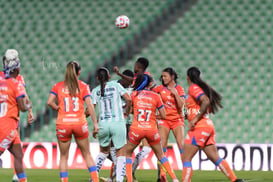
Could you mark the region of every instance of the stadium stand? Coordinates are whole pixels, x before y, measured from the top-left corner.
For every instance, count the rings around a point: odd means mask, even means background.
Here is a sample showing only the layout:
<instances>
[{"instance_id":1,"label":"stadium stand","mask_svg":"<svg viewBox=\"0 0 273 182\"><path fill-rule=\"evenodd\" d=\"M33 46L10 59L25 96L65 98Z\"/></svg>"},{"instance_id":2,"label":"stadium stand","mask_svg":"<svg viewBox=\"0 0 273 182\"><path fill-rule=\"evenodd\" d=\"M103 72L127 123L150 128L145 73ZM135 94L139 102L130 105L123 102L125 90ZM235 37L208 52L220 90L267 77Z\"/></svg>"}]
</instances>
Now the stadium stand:
<instances>
[{"instance_id":1,"label":"stadium stand","mask_svg":"<svg viewBox=\"0 0 273 182\"><path fill-rule=\"evenodd\" d=\"M93 73L97 66L102 66L106 58L111 56L113 52L117 52L122 45L145 25L147 20L160 14L162 10L175 0L159 1L129 1L125 0L115 1L94 1L84 0L68 1L32 1L20 2L13 0L1 4L0 11L5 13L1 16L2 24L0 32L1 49L3 54L7 48L13 48L18 49L22 63L21 74L25 77L28 93L33 103L33 109L37 122L29 129L32 131L42 127L45 121L38 120L47 111L46 102L48 94L54 83L62 80L65 67L67 62L75 59L80 61L82 68L81 79L86 80L89 73ZM115 18L121 14L125 14L131 18L131 25L126 31L115 28ZM22 114L21 119L22 125L26 127L26 115ZM27 136L29 132L23 132L23 136ZM38 137L33 137L34 140Z\"/></svg>"},{"instance_id":2,"label":"stadium stand","mask_svg":"<svg viewBox=\"0 0 273 182\"><path fill-rule=\"evenodd\" d=\"M251 0L242 1L234 0L210 0L206 1L198 1L180 17L167 29L159 26L151 27L151 31L157 29L165 30L152 41L142 47L140 51L123 65L120 69L132 68L136 59L141 56L149 57L150 63L149 70L157 81L163 68L173 66L180 75L179 82L187 91L186 74L186 69L193 65L201 68L203 77L223 95L224 109L215 115L211 116L215 124L217 134L216 138L218 143L272 143L273 133L272 135L273 101L270 96L272 88L272 31L272 24L273 0L263 0L259 1ZM83 70L81 79L86 80L88 74L91 76L97 66L104 65L106 60L125 46L125 42L136 35L146 36L142 31L148 21L164 13L164 8L170 6L174 1L83 1L75 1L67 3L63 1L37 1L19 2L12 0L4 4L1 10L6 10L2 18L9 21L4 21L0 33L1 48L2 52L9 47L18 48L22 61L22 73L25 77L29 94L36 109L36 116L46 111L45 100L52 85L56 82L62 80L65 64L68 60L77 59L81 62ZM45 125L41 131L36 131L27 141L56 141L54 120ZM132 23L128 29L119 31L114 26L113 20L120 14L127 14ZM114 63L120 65L124 63L118 60ZM169 142L175 142L172 135ZM19 21L22 16L24 21ZM68 8L62 8L64 4ZM122 2L127 5L121 6ZM28 11L24 11L27 7Z\"/></svg>"},{"instance_id":3,"label":"stadium stand","mask_svg":"<svg viewBox=\"0 0 273 182\"><path fill-rule=\"evenodd\" d=\"M223 99L224 109L215 115L211 116L216 126L217 137L217 142L222 143L272 143L272 133L267 131L272 130L272 107L273 101L270 97L272 70L272 20L271 20L273 5L273 1L221 1L212 0L208 1L199 1L174 24L153 42L130 60L132 61L123 67L125 68L133 68L132 63L140 56L145 56L149 59L151 63L148 69L159 82L160 73L164 67L173 66L180 75L179 83L187 90L188 86L186 82L186 70L191 66L198 66L202 71L203 77L223 95ZM171 136L170 141L175 141Z\"/></svg>"}]
</instances>

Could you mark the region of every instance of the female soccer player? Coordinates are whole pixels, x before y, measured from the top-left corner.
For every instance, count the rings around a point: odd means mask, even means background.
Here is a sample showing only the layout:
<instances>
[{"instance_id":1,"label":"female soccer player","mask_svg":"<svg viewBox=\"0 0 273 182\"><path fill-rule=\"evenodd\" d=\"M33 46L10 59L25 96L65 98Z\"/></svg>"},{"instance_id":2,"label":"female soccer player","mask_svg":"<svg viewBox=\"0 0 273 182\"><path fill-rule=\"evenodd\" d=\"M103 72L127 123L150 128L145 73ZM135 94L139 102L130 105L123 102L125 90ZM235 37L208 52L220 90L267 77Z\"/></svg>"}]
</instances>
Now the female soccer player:
<instances>
[{"instance_id":1,"label":"female soccer player","mask_svg":"<svg viewBox=\"0 0 273 182\"><path fill-rule=\"evenodd\" d=\"M143 57L139 57L135 63L134 68L134 76L133 78L124 74L121 74L116 66L115 68L114 66L114 71L120 76L124 79L126 79L134 84L135 80L138 75L146 74L151 76L151 75L147 70L147 69L149 65L149 61L147 58ZM142 147L141 151L137 154L134 160L132 167L132 169L134 181L137 181L135 176L135 172L140 163L145 157L147 155L151 152L151 148L145 138L144 140L143 138L142 143L143 147ZM153 82L152 87L156 86L155 85L155 83L153 79L152 78Z\"/></svg>"},{"instance_id":2,"label":"female soccer player","mask_svg":"<svg viewBox=\"0 0 273 182\"><path fill-rule=\"evenodd\" d=\"M222 97L211 87L207 83L202 80L200 76L201 72L197 67L192 67L187 70L187 80L189 85L188 98L186 99L187 111L187 116L189 128L184 144L183 165L183 171L182 176L183 182L190 182L193 171L191 161L192 159L199 149L202 149L210 160L217 166L218 166L225 176L226 175L232 182L236 181L237 182L244 181L237 178L227 162L223 159L219 157L215 144L215 131L213 123L209 118L209 113L216 113L222 106L221 101Z\"/></svg>"},{"instance_id":3,"label":"female soccer player","mask_svg":"<svg viewBox=\"0 0 273 182\"><path fill-rule=\"evenodd\" d=\"M134 90L131 95L132 100L134 119L133 117L133 122L130 128L129 134L129 138L125 148L127 157L126 162L126 173L128 182L133 182L132 171L132 154L134 150L139 144L143 138L146 138L153 150L158 159L167 171L173 180L174 181L178 181L167 159L164 155L161 145L160 140L160 136L157 128L156 115L156 111L158 110L160 118L165 119L165 111L163 103L159 95L150 90L149 89L153 83L151 77L145 74L137 76L134 86Z\"/></svg>"},{"instance_id":4,"label":"female soccer player","mask_svg":"<svg viewBox=\"0 0 273 182\"><path fill-rule=\"evenodd\" d=\"M27 177L24 171L23 166L22 157L23 159L23 153L20 139L18 131L17 133L17 129L19 118L19 110L24 112L32 108L32 104L29 102L27 105L25 97L26 95L24 86L19 82L16 79L20 71L20 61L16 59L14 60L10 60L9 64L5 68L8 76L6 77L2 75L0 77L0 137L0 156L7 148L14 157L14 166L19 182L27 182Z\"/></svg>"},{"instance_id":5,"label":"female soccer player","mask_svg":"<svg viewBox=\"0 0 273 182\"><path fill-rule=\"evenodd\" d=\"M18 51L14 49L7 49L3 58L3 65L4 71L2 71L1 70L0 75L5 75L6 70L8 65L9 65L11 61L16 60L18 60L20 62L19 58ZM28 111L28 116L27 114L28 119L28 123L31 124L33 121L33 113L31 107ZM19 73L16 77L16 80L25 86L25 84L24 77L21 75ZM26 94L25 98L27 103L30 102L28 95ZM20 133L20 122L18 122L18 133Z\"/></svg>"},{"instance_id":6,"label":"female soccer player","mask_svg":"<svg viewBox=\"0 0 273 182\"><path fill-rule=\"evenodd\" d=\"M7 71L8 66L10 66L14 61L18 61L20 62L18 51L14 49L7 49L4 56L3 57L3 65L4 71L2 71L1 70L0 75L7 76L9 76L9 74ZM32 124L33 120L33 114L32 109L31 107L28 111L27 120L29 124ZM16 77L16 80L24 86L25 86L25 84L24 77L21 75L19 73ZM12 182L18 182L18 177L17 179L16 171L14 171L14 175L12 179ZM17 131L20 138L20 121L18 121ZM30 103L29 96L28 98L27 92L25 96L26 102L26 103Z\"/></svg>"},{"instance_id":7,"label":"female soccer player","mask_svg":"<svg viewBox=\"0 0 273 182\"><path fill-rule=\"evenodd\" d=\"M88 126L84 112L84 102L86 103L88 111L93 121L94 126L93 135L94 137L98 132L98 126L94 108L92 104L91 95L88 85L77 79L80 75L80 70L81 68L78 62L74 61L70 61L67 65L64 81L62 81L54 85L50 93L47 103L50 107L57 111L58 111L58 116L56 126L57 137L60 150L60 174L61 182L68 182L68 157L71 140L73 134L77 144L80 149L83 156L85 160L91 177L94 182L99 182L97 171L94 161L90 153L89 140L89 135ZM56 97L58 101L58 106L55 102Z\"/></svg>"},{"instance_id":8,"label":"female soccer player","mask_svg":"<svg viewBox=\"0 0 273 182\"><path fill-rule=\"evenodd\" d=\"M116 161L116 150L111 141L110 154L111 155L107 157L111 160L112 160L112 164L110 172L110 177L107 178L101 177L100 176L100 180L108 182L110 181L114 181L114 179L116 175L115 171ZM122 78L116 81L121 84L127 91L129 95L130 95L132 91L132 86L131 88L132 81L130 81L124 78ZM126 129L127 137L128 139L128 134L129 128L131 124L132 120L132 118L131 113L126 119ZM134 76L134 74L131 70L127 69L123 71L122 74L133 78ZM126 102L122 97L122 106L124 110L125 113L126 111Z\"/></svg>"},{"instance_id":9,"label":"female soccer player","mask_svg":"<svg viewBox=\"0 0 273 182\"><path fill-rule=\"evenodd\" d=\"M127 116L129 115L131 107L131 99L129 95L125 89L116 81L109 81L110 77L109 72L107 68L102 67L97 70L97 80L99 81L100 85L93 89L92 94L92 98L94 106L99 105L99 132L97 136L99 141L100 147L100 152L96 159L97 169L99 171L104 161L109 154L110 142L112 141L113 145L116 150L117 161L116 170L116 182L122 182L124 177L125 162L126 160L124 150L123 148L126 143L126 131L125 120L124 115ZM126 106L125 113L123 112L121 96L126 100Z\"/></svg>"},{"instance_id":10,"label":"female soccer player","mask_svg":"<svg viewBox=\"0 0 273 182\"><path fill-rule=\"evenodd\" d=\"M166 156L168 138L171 130L172 130L176 140L180 153L182 159L184 139L184 121L182 113L182 109L184 106L185 101L184 99L185 95L184 90L177 82L177 78L178 78L177 74L173 68L167 67L162 72L161 78L162 85L156 87L152 90L160 95L164 104L166 112L166 118L158 120L159 131L164 152ZM164 171L161 166L160 170L161 178L160 176L161 182L166 180L166 175Z\"/></svg>"}]
</instances>

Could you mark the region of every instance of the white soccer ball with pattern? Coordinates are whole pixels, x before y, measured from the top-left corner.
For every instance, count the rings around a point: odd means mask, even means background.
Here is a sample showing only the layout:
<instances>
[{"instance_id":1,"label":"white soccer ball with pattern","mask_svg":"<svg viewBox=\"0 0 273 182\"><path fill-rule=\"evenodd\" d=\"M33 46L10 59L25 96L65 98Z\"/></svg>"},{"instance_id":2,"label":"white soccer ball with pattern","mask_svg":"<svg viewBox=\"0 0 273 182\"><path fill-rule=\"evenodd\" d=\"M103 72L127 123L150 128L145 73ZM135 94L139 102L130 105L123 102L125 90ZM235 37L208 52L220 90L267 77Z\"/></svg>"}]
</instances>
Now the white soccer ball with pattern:
<instances>
[{"instance_id":1,"label":"white soccer ball with pattern","mask_svg":"<svg viewBox=\"0 0 273 182\"><path fill-rule=\"evenodd\" d=\"M129 25L130 21L128 17L124 15L121 15L117 17L115 23L118 28L121 29L127 28Z\"/></svg>"}]
</instances>

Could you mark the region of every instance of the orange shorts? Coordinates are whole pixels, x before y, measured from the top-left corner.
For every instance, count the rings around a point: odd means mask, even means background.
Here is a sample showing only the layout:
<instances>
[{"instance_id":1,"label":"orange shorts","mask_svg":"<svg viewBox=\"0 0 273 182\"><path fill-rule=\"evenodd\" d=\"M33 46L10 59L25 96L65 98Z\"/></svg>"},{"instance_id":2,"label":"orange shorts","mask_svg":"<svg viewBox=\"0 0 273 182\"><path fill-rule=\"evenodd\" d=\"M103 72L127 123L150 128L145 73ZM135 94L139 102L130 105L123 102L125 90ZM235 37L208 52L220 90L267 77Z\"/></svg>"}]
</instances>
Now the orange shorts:
<instances>
[{"instance_id":1,"label":"orange shorts","mask_svg":"<svg viewBox=\"0 0 273 182\"><path fill-rule=\"evenodd\" d=\"M0 133L0 151L3 152L11 146L11 145L16 144L20 144L21 142L20 138L16 129L12 128L14 129L9 129L1 130Z\"/></svg>"},{"instance_id":2,"label":"orange shorts","mask_svg":"<svg viewBox=\"0 0 273 182\"><path fill-rule=\"evenodd\" d=\"M172 120L158 120L158 125L164 126L165 127L169 129L170 130L172 130L179 126L181 126L185 127L185 126L184 122L182 118L178 118L180 119Z\"/></svg>"},{"instance_id":3,"label":"orange shorts","mask_svg":"<svg viewBox=\"0 0 273 182\"><path fill-rule=\"evenodd\" d=\"M89 135L88 124L86 123L82 123L84 124L73 125L57 124L56 129L56 133L58 140L62 141L66 141L71 140L73 134L75 139L79 139L78 140L87 138Z\"/></svg>"},{"instance_id":4,"label":"orange shorts","mask_svg":"<svg viewBox=\"0 0 273 182\"><path fill-rule=\"evenodd\" d=\"M150 145L155 145L160 143L160 136L158 130L159 129L148 130L144 130L140 129L130 128L129 135L129 141L134 144L138 145L144 137L145 137Z\"/></svg>"},{"instance_id":5,"label":"orange shorts","mask_svg":"<svg viewBox=\"0 0 273 182\"><path fill-rule=\"evenodd\" d=\"M186 138L184 142L186 144L190 144L201 147L202 148L209 145L214 144L214 145L216 144L215 139L215 131L214 127L199 127L188 131L187 134Z\"/></svg>"}]
</instances>

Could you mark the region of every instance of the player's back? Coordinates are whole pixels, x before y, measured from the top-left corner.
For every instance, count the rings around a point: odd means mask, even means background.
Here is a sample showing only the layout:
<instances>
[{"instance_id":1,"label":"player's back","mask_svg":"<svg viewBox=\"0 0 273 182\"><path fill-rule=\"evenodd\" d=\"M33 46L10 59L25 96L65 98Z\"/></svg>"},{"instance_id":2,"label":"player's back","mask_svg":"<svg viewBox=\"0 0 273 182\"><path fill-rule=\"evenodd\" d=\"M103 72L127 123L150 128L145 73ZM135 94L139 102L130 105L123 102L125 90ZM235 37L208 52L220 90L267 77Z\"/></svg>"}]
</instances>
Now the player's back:
<instances>
[{"instance_id":1,"label":"player's back","mask_svg":"<svg viewBox=\"0 0 273 182\"><path fill-rule=\"evenodd\" d=\"M149 129L153 129L157 128L156 119L156 110L161 108L163 105L162 101L159 95L149 90L144 90L140 91L133 91L131 95L132 100L134 117L133 122L131 127L134 128Z\"/></svg>"},{"instance_id":2,"label":"player's back","mask_svg":"<svg viewBox=\"0 0 273 182\"><path fill-rule=\"evenodd\" d=\"M59 108L58 113L57 124L67 124L71 125L76 124L80 124L86 122L86 118L84 112L84 99L89 96L90 96L90 91L88 85L81 81L78 81L80 89L80 93L79 91L75 96L71 96L67 87L65 86L64 81L63 81L54 85L51 91L52 95L53 94L57 96Z\"/></svg>"},{"instance_id":3,"label":"player's back","mask_svg":"<svg viewBox=\"0 0 273 182\"><path fill-rule=\"evenodd\" d=\"M98 104L99 106L99 114L100 112L99 121L102 122L123 121L124 121L123 111L122 104L122 100L121 96L128 92L117 82L115 81L109 81L108 83L107 81L104 90L104 96L101 96L101 87L100 85L93 89L92 92L92 100L93 104Z\"/></svg>"},{"instance_id":4,"label":"player's back","mask_svg":"<svg viewBox=\"0 0 273 182\"><path fill-rule=\"evenodd\" d=\"M200 98L201 96L205 95L204 91L196 84L194 84L189 87L188 95L186 101L187 111L187 115L188 121L190 121L194 118L195 118L198 113L200 113L200 103L201 105ZM212 125L212 123L210 119L209 118L209 107L207 111L207 112L203 115L201 120L198 121L195 127L195 128L200 127L205 127L208 125Z\"/></svg>"},{"instance_id":5,"label":"player's back","mask_svg":"<svg viewBox=\"0 0 273 182\"><path fill-rule=\"evenodd\" d=\"M24 76L23 78L23 76L19 74L16 78L17 81L25 86ZM5 75L4 71L0 71L0 75L1 77L5 77Z\"/></svg>"},{"instance_id":6,"label":"player's back","mask_svg":"<svg viewBox=\"0 0 273 182\"><path fill-rule=\"evenodd\" d=\"M22 98L20 97L25 97L25 91L24 86L15 79L13 78L5 78L4 76L0 76L0 123L5 125L6 124L14 125L15 129L16 128L18 120L19 120L19 109L17 103L17 99ZM13 121L6 122L4 122L8 120L6 119L10 119Z\"/></svg>"}]
</instances>

